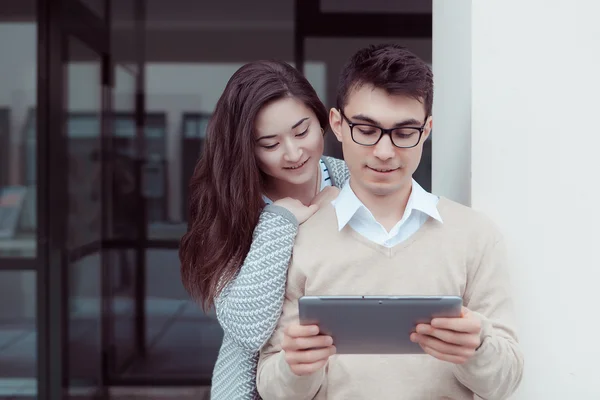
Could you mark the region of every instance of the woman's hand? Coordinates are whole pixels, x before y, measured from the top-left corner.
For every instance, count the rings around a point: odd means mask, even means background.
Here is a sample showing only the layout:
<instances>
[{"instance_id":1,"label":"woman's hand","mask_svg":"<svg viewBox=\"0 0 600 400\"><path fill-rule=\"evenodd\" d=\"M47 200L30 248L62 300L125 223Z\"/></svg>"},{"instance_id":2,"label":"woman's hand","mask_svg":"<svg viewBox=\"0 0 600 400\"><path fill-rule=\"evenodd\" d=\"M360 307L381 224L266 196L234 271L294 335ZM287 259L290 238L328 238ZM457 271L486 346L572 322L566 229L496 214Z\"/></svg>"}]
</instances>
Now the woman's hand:
<instances>
[{"instance_id":1,"label":"woman's hand","mask_svg":"<svg viewBox=\"0 0 600 400\"><path fill-rule=\"evenodd\" d=\"M340 189L336 187L332 186L328 186L319 193L311 200L311 204L316 204L320 207L322 207L334 200L340 193Z\"/></svg>"},{"instance_id":2,"label":"woman's hand","mask_svg":"<svg viewBox=\"0 0 600 400\"><path fill-rule=\"evenodd\" d=\"M278 200L272 204L283 207L292 213L296 218L299 224L301 224L310 218L313 214L317 212L319 208L329 203L336 198L340 190L335 187L331 186L324 189L311 200L311 204L308 206L304 205L301 201L289 197Z\"/></svg>"},{"instance_id":3,"label":"woman's hand","mask_svg":"<svg viewBox=\"0 0 600 400\"><path fill-rule=\"evenodd\" d=\"M286 208L289 211L297 218L298 224L302 224L304 222L314 214L319 208L319 204L311 204L310 206L306 206L299 200L288 197L276 201L272 204Z\"/></svg>"}]
</instances>

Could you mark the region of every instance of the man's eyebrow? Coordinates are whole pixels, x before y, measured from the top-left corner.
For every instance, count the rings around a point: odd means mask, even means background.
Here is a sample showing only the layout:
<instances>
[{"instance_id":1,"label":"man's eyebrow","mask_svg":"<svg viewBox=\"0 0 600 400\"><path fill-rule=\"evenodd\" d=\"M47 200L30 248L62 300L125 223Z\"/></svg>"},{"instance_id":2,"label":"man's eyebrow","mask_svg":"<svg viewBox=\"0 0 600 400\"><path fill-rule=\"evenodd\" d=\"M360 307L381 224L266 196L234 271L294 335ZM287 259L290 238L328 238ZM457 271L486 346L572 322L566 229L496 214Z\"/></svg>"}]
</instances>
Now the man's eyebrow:
<instances>
[{"instance_id":1,"label":"man's eyebrow","mask_svg":"<svg viewBox=\"0 0 600 400\"><path fill-rule=\"evenodd\" d=\"M398 122L394 124L393 128L396 128L408 126L420 126L424 123L414 118L410 118L405 120ZM372 125L381 126L379 122L369 117L362 114L358 114L351 117L352 119L367 123Z\"/></svg>"},{"instance_id":2,"label":"man's eyebrow","mask_svg":"<svg viewBox=\"0 0 600 400\"><path fill-rule=\"evenodd\" d=\"M309 119L309 117L306 117L301 119L297 122L291 127L292 130L299 126L300 125L305 121ZM260 137L257 139L255 140L259 141L265 139L271 139L276 137L280 135L274 134L272 135L268 135Z\"/></svg>"}]
</instances>

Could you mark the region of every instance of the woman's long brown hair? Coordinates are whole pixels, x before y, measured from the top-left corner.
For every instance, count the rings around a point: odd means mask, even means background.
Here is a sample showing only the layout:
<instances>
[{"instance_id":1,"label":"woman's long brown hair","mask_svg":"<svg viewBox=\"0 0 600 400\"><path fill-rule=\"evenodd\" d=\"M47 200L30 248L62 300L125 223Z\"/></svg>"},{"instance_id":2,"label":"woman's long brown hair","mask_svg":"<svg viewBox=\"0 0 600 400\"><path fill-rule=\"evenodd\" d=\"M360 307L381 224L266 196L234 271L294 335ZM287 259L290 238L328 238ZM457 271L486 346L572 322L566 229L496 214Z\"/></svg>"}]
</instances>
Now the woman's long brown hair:
<instances>
[{"instance_id":1,"label":"woman's long brown hair","mask_svg":"<svg viewBox=\"0 0 600 400\"><path fill-rule=\"evenodd\" d=\"M263 207L262 191L264 178L255 159L255 140L254 131L256 115L267 104L288 96L296 97L314 112L323 128L327 126L327 110L308 81L295 69L286 63L277 61L259 61L246 64L234 73L217 103L214 113L208 125L205 145L190 182L189 217L188 231L181 240L179 252L183 285L193 298L199 301L205 310L211 307L224 286L236 276L250 248L253 233Z\"/></svg>"}]
</instances>

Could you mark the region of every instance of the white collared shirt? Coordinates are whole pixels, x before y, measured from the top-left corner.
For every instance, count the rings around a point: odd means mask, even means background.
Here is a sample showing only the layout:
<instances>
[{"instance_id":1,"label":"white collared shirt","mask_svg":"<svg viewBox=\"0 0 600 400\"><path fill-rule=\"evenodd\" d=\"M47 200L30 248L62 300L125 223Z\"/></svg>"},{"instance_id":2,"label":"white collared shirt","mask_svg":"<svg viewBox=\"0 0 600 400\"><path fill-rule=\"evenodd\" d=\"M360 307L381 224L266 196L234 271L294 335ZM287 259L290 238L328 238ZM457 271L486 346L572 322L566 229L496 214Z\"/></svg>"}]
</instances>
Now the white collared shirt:
<instances>
[{"instance_id":1,"label":"white collared shirt","mask_svg":"<svg viewBox=\"0 0 600 400\"><path fill-rule=\"evenodd\" d=\"M373 215L355 194L350 186L350 181L346 182L336 199L332 201L338 219L338 227L340 231L348 224L355 231L371 241L386 247L393 247L407 239L420 229L420 228L430 216L438 221L443 222L437 209L438 197L426 191L413 179L411 193L403 217L389 232L375 219Z\"/></svg>"}]
</instances>

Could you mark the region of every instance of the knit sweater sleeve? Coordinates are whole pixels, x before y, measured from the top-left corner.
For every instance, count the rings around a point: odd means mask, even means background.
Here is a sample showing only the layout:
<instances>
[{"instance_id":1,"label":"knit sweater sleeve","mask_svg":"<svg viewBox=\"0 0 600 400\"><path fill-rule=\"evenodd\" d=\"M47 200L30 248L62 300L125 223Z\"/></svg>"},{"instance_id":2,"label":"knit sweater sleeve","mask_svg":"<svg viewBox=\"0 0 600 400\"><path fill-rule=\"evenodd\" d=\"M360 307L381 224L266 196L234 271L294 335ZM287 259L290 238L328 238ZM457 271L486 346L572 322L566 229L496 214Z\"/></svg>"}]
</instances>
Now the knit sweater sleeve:
<instances>
[{"instance_id":1,"label":"knit sweater sleeve","mask_svg":"<svg viewBox=\"0 0 600 400\"><path fill-rule=\"evenodd\" d=\"M482 320L482 344L474 356L467 363L454 366L454 374L460 382L483 399L505 399L512 395L520 383L523 373L524 361L516 333L514 307L512 300L510 278L507 271L506 252L503 239L496 233L495 237L488 240L481 255L468 275L466 291L464 296L465 306Z\"/></svg>"},{"instance_id":2,"label":"knit sweater sleeve","mask_svg":"<svg viewBox=\"0 0 600 400\"><path fill-rule=\"evenodd\" d=\"M238 345L247 350L257 352L267 342L274 330L282 310L288 266L298 228L298 223L294 215L283 207L268 204L261 214L253 235L253 240L248 254L237 276L225 286L215 302L217 318L222 328Z\"/></svg>"},{"instance_id":3,"label":"knit sweater sleeve","mask_svg":"<svg viewBox=\"0 0 600 400\"><path fill-rule=\"evenodd\" d=\"M344 160L334 158L328 156L324 156L323 160L330 174L331 180L332 185L341 188L346 182L349 178L350 174L346 164Z\"/></svg>"},{"instance_id":4,"label":"knit sweater sleeve","mask_svg":"<svg viewBox=\"0 0 600 400\"><path fill-rule=\"evenodd\" d=\"M263 348L261 348L257 368L256 381L258 393L265 400L310 400L315 398L320 392L327 393L327 365L312 374L304 376L298 376L292 371L285 358L285 353L282 349L284 333L285 328L299 322L299 310L298 306L299 298L305 295L306 279L301 260L309 254L314 254L310 247L296 243L294 250L294 256L289 269L286 285L286 290L282 313L274 333ZM300 253L302 257L297 258Z\"/></svg>"}]
</instances>

